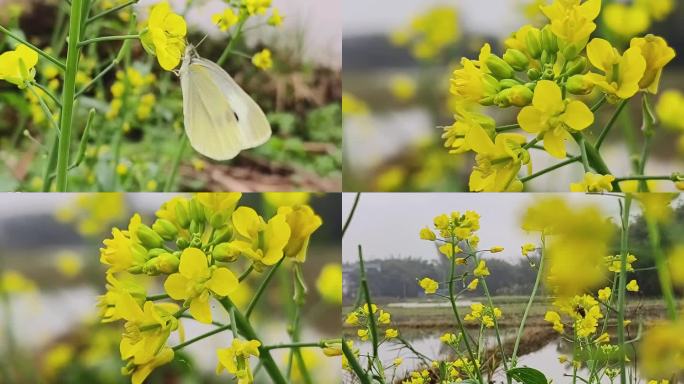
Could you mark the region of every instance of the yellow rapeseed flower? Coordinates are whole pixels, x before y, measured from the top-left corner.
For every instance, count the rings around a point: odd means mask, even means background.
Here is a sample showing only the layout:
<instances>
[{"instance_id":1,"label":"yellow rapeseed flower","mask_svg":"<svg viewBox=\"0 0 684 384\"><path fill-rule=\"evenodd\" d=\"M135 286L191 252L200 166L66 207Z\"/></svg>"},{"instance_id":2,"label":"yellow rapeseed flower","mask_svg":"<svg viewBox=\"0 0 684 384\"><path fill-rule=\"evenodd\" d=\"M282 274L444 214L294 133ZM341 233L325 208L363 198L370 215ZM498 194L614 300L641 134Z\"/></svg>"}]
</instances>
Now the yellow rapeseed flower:
<instances>
[{"instance_id":1,"label":"yellow rapeseed flower","mask_svg":"<svg viewBox=\"0 0 684 384\"><path fill-rule=\"evenodd\" d=\"M29 82L33 81L35 74L35 67L38 62L38 54L33 50L24 44L20 44L12 51L8 51L0 54L0 79L16 85L21 89L25 88Z\"/></svg>"},{"instance_id":2,"label":"yellow rapeseed flower","mask_svg":"<svg viewBox=\"0 0 684 384\"><path fill-rule=\"evenodd\" d=\"M641 54L644 58L646 63L646 68L643 76L639 83L639 87L653 94L657 93L661 75L663 68L676 56L675 52L662 37L656 36L650 34L642 38L633 38L630 43L630 47L636 47L640 48Z\"/></svg>"},{"instance_id":3,"label":"yellow rapeseed flower","mask_svg":"<svg viewBox=\"0 0 684 384\"><path fill-rule=\"evenodd\" d=\"M437 290L439 286L438 282L427 277L423 278L419 282L420 287L424 289L426 295L429 294L434 294Z\"/></svg>"},{"instance_id":4,"label":"yellow rapeseed flower","mask_svg":"<svg viewBox=\"0 0 684 384\"><path fill-rule=\"evenodd\" d=\"M317 289L322 298L330 303L338 305L342 303L342 269L340 263L329 263L324 265L316 282Z\"/></svg>"},{"instance_id":5,"label":"yellow rapeseed flower","mask_svg":"<svg viewBox=\"0 0 684 384\"><path fill-rule=\"evenodd\" d=\"M612 175L605 175L595 174L590 172L586 172L582 181L577 183L571 183L570 190L573 192L603 192L607 191L609 192L613 190L612 183L616 178Z\"/></svg>"},{"instance_id":6,"label":"yellow rapeseed flower","mask_svg":"<svg viewBox=\"0 0 684 384\"><path fill-rule=\"evenodd\" d=\"M180 62L185 50L185 37L187 33L187 28L186 23L183 17L173 12L168 2L163 1L153 6L145 29L141 34L140 40L147 51L157 56L157 60L163 69L170 71L177 67Z\"/></svg>"},{"instance_id":7,"label":"yellow rapeseed flower","mask_svg":"<svg viewBox=\"0 0 684 384\"><path fill-rule=\"evenodd\" d=\"M592 73L585 74L585 79L593 83L613 99L628 99L638 92L640 82L646 69L646 61L643 56L639 47L632 47L626 50L622 56L606 39L594 38L587 46L587 55L592 65L602 71L604 74Z\"/></svg>"},{"instance_id":8,"label":"yellow rapeseed flower","mask_svg":"<svg viewBox=\"0 0 684 384\"><path fill-rule=\"evenodd\" d=\"M678 130L684 131L684 94L678 90L671 89L663 92L656 106L656 112L657 116L664 126Z\"/></svg>"},{"instance_id":9,"label":"yellow rapeseed flower","mask_svg":"<svg viewBox=\"0 0 684 384\"><path fill-rule=\"evenodd\" d=\"M259 357L260 354L259 349L262 343L257 340L242 340L234 338L230 347L223 349L217 349L218 362L215 373L220 374L224 369L238 378L237 384L252 384L254 381L249 362L249 356Z\"/></svg>"},{"instance_id":10,"label":"yellow rapeseed flower","mask_svg":"<svg viewBox=\"0 0 684 384\"><path fill-rule=\"evenodd\" d=\"M212 15L211 19L214 24L218 26L221 31L226 31L236 24L239 20L239 16L234 12L232 8L227 8L223 11Z\"/></svg>"},{"instance_id":11,"label":"yellow rapeseed flower","mask_svg":"<svg viewBox=\"0 0 684 384\"><path fill-rule=\"evenodd\" d=\"M268 49L264 49L252 57L252 61L253 65L260 69L264 70L268 70L273 67L273 63L271 51Z\"/></svg>"},{"instance_id":12,"label":"yellow rapeseed flower","mask_svg":"<svg viewBox=\"0 0 684 384\"><path fill-rule=\"evenodd\" d=\"M551 23L551 29L555 35L570 44L580 43L586 40L596 28L594 21L599 15L601 7L601 0L589 0L582 2L582 0L555 0L551 5L541 6L541 10Z\"/></svg>"},{"instance_id":13,"label":"yellow rapeseed flower","mask_svg":"<svg viewBox=\"0 0 684 384\"><path fill-rule=\"evenodd\" d=\"M469 187L471 191L496 192L508 191L517 192L522 191L523 185L517 178L518 173L522 165L529 163L529 153L521 146L527 141L523 135L512 133L498 134L493 142L483 131L478 130L473 140L473 149L477 152L475 165L469 179Z\"/></svg>"},{"instance_id":14,"label":"yellow rapeseed flower","mask_svg":"<svg viewBox=\"0 0 684 384\"><path fill-rule=\"evenodd\" d=\"M603 18L606 25L611 31L624 38L629 38L640 34L649 29L651 22L647 8L615 2L612 2L605 7Z\"/></svg>"}]
</instances>

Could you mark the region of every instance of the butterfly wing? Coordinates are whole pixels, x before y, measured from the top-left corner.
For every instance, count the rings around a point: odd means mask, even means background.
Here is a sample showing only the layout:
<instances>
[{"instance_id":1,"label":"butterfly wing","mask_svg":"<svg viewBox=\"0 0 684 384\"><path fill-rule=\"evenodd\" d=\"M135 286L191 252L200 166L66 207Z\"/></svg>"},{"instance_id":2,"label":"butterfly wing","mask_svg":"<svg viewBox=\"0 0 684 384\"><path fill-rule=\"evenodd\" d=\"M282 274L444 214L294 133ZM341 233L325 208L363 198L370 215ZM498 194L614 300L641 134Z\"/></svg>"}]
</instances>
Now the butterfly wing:
<instances>
[{"instance_id":1,"label":"butterfly wing","mask_svg":"<svg viewBox=\"0 0 684 384\"><path fill-rule=\"evenodd\" d=\"M186 132L193 147L203 155L218 160L226 160L234 158L241 150L258 146L266 142L271 137L271 129L265 114L246 92L220 67L211 61L194 57L187 66L181 70L181 85L183 92L184 118Z\"/></svg>"}]
</instances>

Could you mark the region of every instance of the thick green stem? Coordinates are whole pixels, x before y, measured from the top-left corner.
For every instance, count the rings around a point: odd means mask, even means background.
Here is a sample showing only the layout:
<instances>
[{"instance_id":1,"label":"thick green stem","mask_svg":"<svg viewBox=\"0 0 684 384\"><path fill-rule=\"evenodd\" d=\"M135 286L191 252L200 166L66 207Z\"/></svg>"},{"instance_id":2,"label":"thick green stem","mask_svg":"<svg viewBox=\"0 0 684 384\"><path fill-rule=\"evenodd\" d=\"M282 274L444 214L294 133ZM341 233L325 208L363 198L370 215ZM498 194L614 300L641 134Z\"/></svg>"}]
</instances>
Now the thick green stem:
<instances>
[{"instance_id":1,"label":"thick green stem","mask_svg":"<svg viewBox=\"0 0 684 384\"><path fill-rule=\"evenodd\" d=\"M261 340L252 327L248 319L237 309L229 298L225 297L219 301L225 309L229 312L234 309L235 324L240 333L248 340L257 340L261 342ZM269 350L264 348L263 343L259 348L260 355L259 358L269 376L273 384L287 384L287 381L281 372L271 355Z\"/></svg>"},{"instance_id":2,"label":"thick green stem","mask_svg":"<svg viewBox=\"0 0 684 384\"><path fill-rule=\"evenodd\" d=\"M659 279L661 289L666 306L668 318L672 320L675 320L677 316L676 305L670 273L667 263L666 257L662 250L659 228L657 222L650 218L646 218L649 240Z\"/></svg>"},{"instance_id":3,"label":"thick green stem","mask_svg":"<svg viewBox=\"0 0 684 384\"><path fill-rule=\"evenodd\" d=\"M572 135L577 144L582 146L582 142L586 151L586 157L589 164L597 173L604 175L612 174L602 157L595 146L586 141L581 132L573 132ZM612 187L613 185L613 191L620 192L621 190L619 184L613 180Z\"/></svg>"},{"instance_id":4,"label":"thick green stem","mask_svg":"<svg viewBox=\"0 0 684 384\"><path fill-rule=\"evenodd\" d=\"M594 147L598 150L602 146L603 142L619 116L628 103L629 99L621 101L613 115L611 117L609 121L599 135Z\"/></svg>"},{"instance_id":5,"label":"thick green stem","mask_svg":"<svg viewBox=\"0 0 684 384\"><path fill-rule=\"evenodd\" d=\"M368 285L363 258L362 248L360 244L358 246L358 251L360 270L360 283L367 308L368 318L370 324L369 328L371 339L373 356L372 354L372 361L377 367L378 374L384 375L384 371L379 357L379 345L377 331L377 325L375 321L375 318L372 307L373 306Z\"/></svg>"},{"instance_id":6,"label":"thick green stem","mask_svg":"<svg viewBox=\"0 0 684 384\"><path fill-rule=\"evenodd\" d=\"M622 207L620 253L621 258L620 265L620 273L618 287L618 307L617 322L618 344L620 347L619 365L620 369L620 380L621 384L626 384L627 380L626 374L625 353L625 327L624 323L625 317L625 304L627 272L627 266L629 231L629 216L633 195L627 194L624 200L624 206Z\"/></svg>"},{"instance_id":7,"label":"thick green stem","mask_svg":"<svg viewBox=\"0 0 684 384\"><path fill-rule=\"evenodd\" d=\"M181 141L177 150L171 170L167 179L164 186L164 192L169 192L174 184L175 180L181 160L188 143L188 139L187 135L183 132L181 139Z\"/></svg>"},{"instance_id":8,"label":"thick green stem","mask_svg":"<svg viewBox=\"0 0 684 384\"><path fill-rule=\"evenodd\" d=\"M284 256L269 270L266 276L258 288L254 296L250 302L245 312L245 316L248 320L256 305L259 300L275 273L278 268L284 261Z\"/></svg>"},{"instance_id":9,"label":"thick green stem","mask_svg":"<svg viewBox=\"0 0 684 384\"><path fill-rule=\"evenodd\" d=\"M243 16L241 20L239 21L235 31L230 41L220 56L216 63L220 66L222 66L230 55L230 53L238 40L241 34L247 18L246 16Z\"/></svg>"},{"instance_id":10,"label":"thick green stem","mask_svg":"<svg viewBox=\"0 0 684 384\"><path fill-rule=\"evenodd\" d=\"M538 269L535 281L529 300L525 309L516 338L512 354L511 359L514 365L516 364L517 354L520 342L528 315L532 306L539 286L541 281L541 277L543 273L543 269L545 249L545 238L542 233L542 247L539 262Z\"/></svg>"},{"instance_id":11,"label":"thick green stem","mask_svg":"<svg viewBox=\"0 0 684 384\"><path fill-rule=\"evenodd\" d=\"M343 340L342 346L342 350L344 355L347 359L349 365L356 375L359 380L362 384L371 384L370 380L360 365L353 352L349 347L346 341Z\"/></svg>"},{"instance_id":12,"label":"thick green stem","mask_svg":"<svg viewBox=\"0 0 684 384\"><path fill-rule=\"evenodd\" d=\"M56 183L58 192L67 192L67 177L71 139L71 131L73 120L75 85L76 77L78 70L78 62L80 50L79 46L80 38L83 0L72 0L70 16L66 67L66 71L64 80L62 98L62 115L60 121L60 127L59 150L57 160L57 178Z\"/></svg>"}]
</instances>

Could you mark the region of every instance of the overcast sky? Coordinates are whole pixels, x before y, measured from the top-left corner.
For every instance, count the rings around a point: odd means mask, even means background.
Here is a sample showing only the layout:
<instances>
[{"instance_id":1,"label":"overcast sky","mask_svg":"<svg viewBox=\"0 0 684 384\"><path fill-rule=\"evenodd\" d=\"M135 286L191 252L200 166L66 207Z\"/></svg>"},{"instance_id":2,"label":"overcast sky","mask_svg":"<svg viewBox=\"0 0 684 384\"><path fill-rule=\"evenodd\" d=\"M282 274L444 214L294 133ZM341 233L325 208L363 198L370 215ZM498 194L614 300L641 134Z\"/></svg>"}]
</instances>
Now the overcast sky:
<instances>
[{"instance_id":1,"label":"overcast sky","mask_svg":"<svg viewBox=\"0 0 684 384\"><path fill-rule=\"evenodd\" d=\"M450 5L458 9L460 13L460 20L464 29L475 30L479 33L485 31L493 35L505 36L522 25L524 21L517 7L525 1L517 0L408 0L344 0L343 9L344 18L343 23L343 32L345 36L357 36L367 34L385 33L399 27L406 25L413 16L435 5Z\"/></svg>"},{"instance_id":2,"label":"overcast sky","mask_svg":"<svg viewBox=\"0 0 684 384\"><path fill-rule=\"evenodd\" d=\"M343 261L348 262L357 260L357 245L362 244L364 251L364 257L368 259L412 256L431 259L436 257L433 243L419 239L419 230L425 226L432 226L433 218L439 214L454 211L474 210L481 215L479 235L481 247L504 246L506 251L493 255L510 261L520 257L520 246L527 241L538 242L538 235L529 235L520 229L520 217L529 205L549 194L531 193L512 194L504 193L483 194L467 193L364 193L361 197L357 210L343 240ZM597 203L605 214L619 221L619 209L617 198L608 196L573 194L562 195L574 205ZM343 197L343 219L346 219L352 206L355 194L346 192ZM639 213L639 208L636 203L631 211L633 215Z\"/></svg>"}]
</instances>

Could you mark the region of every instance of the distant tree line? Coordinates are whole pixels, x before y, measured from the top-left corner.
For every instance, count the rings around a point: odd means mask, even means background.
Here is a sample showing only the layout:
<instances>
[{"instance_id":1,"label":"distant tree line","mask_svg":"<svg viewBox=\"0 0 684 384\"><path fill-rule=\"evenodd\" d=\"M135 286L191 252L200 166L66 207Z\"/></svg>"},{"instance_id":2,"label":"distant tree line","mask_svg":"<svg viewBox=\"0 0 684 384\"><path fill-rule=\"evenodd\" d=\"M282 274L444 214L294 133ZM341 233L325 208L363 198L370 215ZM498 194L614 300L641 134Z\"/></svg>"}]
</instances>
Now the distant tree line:
<instances>
[{"instance_id":1,"label":"distant tree line","mask_svg":"<svg viewBox=\"0 0 684 384\"><path fill-rule=\"evenodd\" d=\"M365 262L370 290L375 297L400 299L421 297L425 295L416 280L427 276L441 283L448 280L450 261L435 249L436 259L426 259L413 256L399 258L395 257L387 259L371 259ZM537 265L538 255L531 255L529 260L521 255L515 263L492 258L488 260L487 264L491 274L487 279L488 286L493 295L527 295L531 291L537 271L530 264ZM640 216L631 222L629 247L631 253L638 257L633 266L636 270L629 278L637 279L640 289L640 294L646 296L660 296L660 288L651 250L645 220ZM674 216L671 223L660 227L662 248L666 254L678 243L684 244L684 204L674 209ZM356 299L359 284L358 262L344 264L344 297L347 303ZM616 224L611 253L619 255L620 243L619 228ZM445 283L439 285L445 288ZM470 281L470 276L466 281Z\"/></svg>"}]
</instances>

